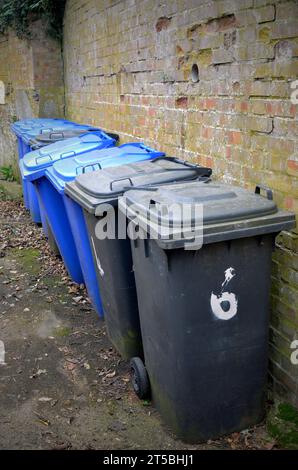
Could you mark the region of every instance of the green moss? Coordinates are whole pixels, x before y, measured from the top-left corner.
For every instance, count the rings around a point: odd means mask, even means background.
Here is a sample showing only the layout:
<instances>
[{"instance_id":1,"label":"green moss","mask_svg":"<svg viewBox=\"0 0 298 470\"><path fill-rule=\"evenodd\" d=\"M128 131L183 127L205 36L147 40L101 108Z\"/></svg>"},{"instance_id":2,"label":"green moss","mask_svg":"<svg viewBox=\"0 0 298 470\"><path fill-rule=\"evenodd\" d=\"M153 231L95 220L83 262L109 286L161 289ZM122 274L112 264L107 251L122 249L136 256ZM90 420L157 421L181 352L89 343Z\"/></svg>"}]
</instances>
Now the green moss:
<instances>
[{"instance_id":1,"label":"green moss","mask_svg":"<svg viewBox=\"0 0 298 470\"><path fill-rule=\"evenodd\" d=\"M15 182L1 181L0 186L0 200L15 200L17 201L21 199L22 195L21 188L19 184Z\"/></svg>"},{"instance_id":2,"label":"green moss","mask_svg":"<svg viewBox=\"0 0 298 470\"><path fill-rule=\"evenodd\" d=\"M71 328L67 327L59 327L55 329L54 334L55 337L64 337L69 336L71 332Z\"/></svg>"},{"instance_id":3,"label":"green moss","mask_svg":"<svg viewBox=\"0 0 298 470\"><path fill-rule=\"evenodd\" d=\"M298 410L291 405L292 404L285 403L281 403L278 408L279 413L279 417L285 421L287 421L293 423L298 427Z\"/></svg>"},{"instance_id":4,"label":"green moss","mask_svg":"<svg viewBox=\"0 0 298 470\"><path fill-rule=\"evenodd\" d=\"M8 196L6 191L5 190L4 186L0 184L0 200L4 201L8 199Z\"/></svg>"},{"instance_id":5,"label":"green moss","mask_svg":"<svg viewBox=\"0 0 298 470\"><path fill-rule=\"evenodd\" d=\"M136 355L137 355L137 352L142 350L142 342L140 337L138 331L131 330L127 330L125 335L125 331L119 331L115 329L109 332L110 337L113 343L117 350L121 352L122 357L127 360Z\"/></svg>"},{"instance_id":6,"label":"green moss","mask_svg":"<svg viewBox=\"0 0 298 470\"><path fill-rule=\"evenodd\" d=\"M266 27L263 27L259 32L259 40L265 42L269 42L270 38L271 32L270 28Z\"/></svg>"},{"instance_id":7,"label":"green moss","mask_svg":"<svg viewBox=\"0 0 298 470\"><path fill-rule=\"evenodd\" d=\"M276 441L278 446L284 449L298 450L298 410L289 403L280 403L272 408L268 415L267 422L267 428L268 432Z\"/></svg>"},{"instance_id":8,"label":"green moss","mask_svg":"<svg viewBox=\"0 0 298 470\"><path fill-rule=\"evenodd\" d=\"M14 256L20 261L26 271L30 273L35 275L39 273L40 271L40 263L38 259L40 255L40 251L36 249L28 248L20 250L14 248L13 252Z\"/></svg>"}]
</instances>

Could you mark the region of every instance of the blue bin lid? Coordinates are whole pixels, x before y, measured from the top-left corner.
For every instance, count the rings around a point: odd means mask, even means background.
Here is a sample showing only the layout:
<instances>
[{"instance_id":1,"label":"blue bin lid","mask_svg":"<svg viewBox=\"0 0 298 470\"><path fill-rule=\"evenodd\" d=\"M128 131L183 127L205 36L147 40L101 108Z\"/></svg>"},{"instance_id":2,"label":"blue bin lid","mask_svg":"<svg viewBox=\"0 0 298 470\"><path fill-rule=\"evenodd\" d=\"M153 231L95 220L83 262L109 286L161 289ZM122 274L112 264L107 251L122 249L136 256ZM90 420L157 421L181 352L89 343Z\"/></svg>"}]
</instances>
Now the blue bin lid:
<instances>
[{"instance_id":1,"label":"blue bin lid","mask_svg":"<svg viewBox=\"0 0 298 470\"><path fill-rule=\"evenodd\" d=\"M28 180L32 181L37 179L44 175L45 168L51 166L54 162L88 152L93 150L106 148L114 146L115 140L102 131L95 131L97 132L87 133L80 136L56 142L45 147L28 153L20 160L20 165L23 177Z\"/></svg>"},{"instance_id":2,"label":"blue bin lid","mask_svg":"<svg viewBox=\"0 0 298 470\"><path fill-rule=\"evenodd\" d=\"M88 128L92 127L96 129L95 127L83 124L76 123L74 122L59 118L33 118L15 122L11 126L12 131L18 136L22 137L27 144L29 141L29 139L41 132L46 132L53 131L57 129L73 128L78 126L82 128ZM29 136L25 136L28 132Z\"/></svg>"},{"instance_id":3,"label":"blue bin lid","mask_svg":"<svg viewBox=\"0 0 298 470\"><path fill-rule=\"evenodd\" d=\"M34 129L40 129L46 127L55 127L60 125L62 126L68 124L76 125L77 124L63 119L57 118L34 118L30 119L27 119L14 122L11 126L12 131L19 136L27 131Z\"/></svg>"},{"instance_id":4,"label":"blue bin lid","mask_svg":"<svg viewBox=\"0 0 298 470\"><path fill-rule=\"evenodd\" d=\"M21 136L23 140L26 144L30 144L31 139L39 135L46 134L51 133L49 132L56 133L60 133L66 130L74 129L78 129L82 130L82 134L85 131L92 129L96 131L101 130L97 128L92 128L89 126L85 125L81 125L70 123L66 123L64 124L60 124L55 126L51 125L52 126L45 126L41 128L34 128L27 130L24 133L23 131Z\"/></svg>"},{"instance_id":5,"label":"blue bin lid","mask_svg":"<svg viewBox=\"0 0 298 470\"><path fill-rule=\"evenodd\" d=\"M165 155L164 153L153 149L141 143L128 143L120 146L101 150L96 150L80 156L76 156L62 161L58 161L45 170L45 175L59 192L63 192L66 183L74 180L78 175L99 170L103 168L128 164L151 159Z\"/></svg>"}]
</instances>

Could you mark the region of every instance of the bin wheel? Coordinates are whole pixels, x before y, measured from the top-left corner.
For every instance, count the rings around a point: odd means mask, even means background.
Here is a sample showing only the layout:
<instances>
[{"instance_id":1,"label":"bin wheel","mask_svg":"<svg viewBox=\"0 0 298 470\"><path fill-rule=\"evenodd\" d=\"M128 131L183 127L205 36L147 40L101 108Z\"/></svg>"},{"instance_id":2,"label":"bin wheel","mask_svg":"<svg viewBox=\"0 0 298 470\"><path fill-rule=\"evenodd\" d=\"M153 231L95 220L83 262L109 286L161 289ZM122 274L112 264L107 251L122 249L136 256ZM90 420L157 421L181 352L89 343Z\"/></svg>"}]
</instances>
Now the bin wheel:
<instances>
[{"instance_id":1,"label":"bin wheel","mask_svg":"<svg viewBox=\"0 0 298 470\"><path fill-rule=\"evenodd\" d=\"M147 399L150 395L150 387L148 375L144 364L142 360L138 357L133 357L130 362L131 374L131 380L133 388L137 396L141 399Z\"/></svg>"}]
</instances>

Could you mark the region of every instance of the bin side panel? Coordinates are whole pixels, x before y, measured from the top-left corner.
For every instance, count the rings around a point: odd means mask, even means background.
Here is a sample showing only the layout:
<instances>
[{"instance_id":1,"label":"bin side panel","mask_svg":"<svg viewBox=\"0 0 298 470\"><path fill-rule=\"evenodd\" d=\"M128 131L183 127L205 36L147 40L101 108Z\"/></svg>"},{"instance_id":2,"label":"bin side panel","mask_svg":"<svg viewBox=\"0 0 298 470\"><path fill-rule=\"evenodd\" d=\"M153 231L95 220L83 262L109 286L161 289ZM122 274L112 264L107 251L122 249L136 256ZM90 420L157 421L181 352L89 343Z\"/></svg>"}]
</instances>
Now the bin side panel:
<instances>
[{"instance_id":1,"label":"bin side panel","mask_svg":"<svg viewBox=\"0 0 298 470\"><path fill-rule=\"evenodd\" d=\"M154 240L138 241L136 245L132 242L132 247L145 359L151 385L153 399L164 419L178 436L189 442L204 441L254 425L262 419L264 412L264 393L266 389L268 346L270 274L271 270L271 255L274 237L269 235L203 246L199 251L172 250L163 251Z\"/></svg>"},{"instance_id":2,"label":"bin side panel","mask_svg":"<svg viewBox=\"0 0 298 470\"><path fill-rule=\"evenodd\" d=\"M111 340L118 352L126 359L136 356L143 356L135 282L132 261L130 242L128 238L119 239L117 235L114 239L107 239L101 240L96 237L96 225L101 219L85 211L84 211L90 242L92 248L93 258L102 299L108 333ZM118 234L118 210L116 207L114 212L107 213L108 223L110 224L115 222L115 233Z\"/></svg>"},{"instance_id":3,"label":"bin side panel","mask_svg":"<svg viewBox=\"0 0 298 470\"><path fill-rule=\"evenodd\" d=\"M39 202L37 194L36 188L32 182L30 181L24 181L27 186L27 191L29 202L29 207L31 218L34 222L38 224L42 223L41 210L40 212Z\"/></svg>"},{"instance_id":4,"label":"bin side panel","mask_svg":"<svg viewBox=\"0 0 298 470\"><path fill-rule=\"evenodd\" d=\"M65 265L68 272L73 281L77 283L84 283L83 276L75 244L69 223L62 197L45 177L42 177L34 182L46 212L46 217Z\"/></svg>"},{"instance_id":5,"label":"bin side panel","mask_svg":"<svg viewBox=\"0 0 298 470\"><path fill-rule=\"evenodd\" d=\"M99 316L103 317L103 309L94 263L85 220L82 208L74 201L65 195L63 195L63 199L68 218L71 228L82 270L86 287L91 301Z\"/></svg>"}]
</instances>

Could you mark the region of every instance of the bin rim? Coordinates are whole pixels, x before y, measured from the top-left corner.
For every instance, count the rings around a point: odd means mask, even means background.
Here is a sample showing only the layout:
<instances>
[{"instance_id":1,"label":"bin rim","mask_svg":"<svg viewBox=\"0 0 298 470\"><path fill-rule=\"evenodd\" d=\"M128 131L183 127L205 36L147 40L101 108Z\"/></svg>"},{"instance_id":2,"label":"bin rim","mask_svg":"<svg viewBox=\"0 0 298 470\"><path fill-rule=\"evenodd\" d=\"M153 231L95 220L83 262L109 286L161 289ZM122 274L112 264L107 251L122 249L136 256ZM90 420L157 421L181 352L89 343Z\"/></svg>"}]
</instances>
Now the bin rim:
<instances>
[{"instance_id":1,"label":"bin rim","mask_svg":"<svg viewBox=\"0 0 298 470\"><path fill-rule=\"evenodd\" d=\"M204 244L273 233L291 229L295 227L295 213L279 210L271 198L267 195L267 200L257 191L252 193L242 188L231 186L216 182L207 183L200 183L188 182L188 189L193 185L202 185L195 187L197 191L201 189L205 192L205 188L228 188L231 198L235 197L235 190L240 204L242 196L248 198L246 209L248 213L235 212L235 218L230 214L225 218L223 214L216 214L216 210L222 209L215 202L214 218L205 215L209 203L203 204L203 210L198 219L189 219L185 231L181 235L181 227L175 219L169 220L156 209L163 201L160 195L170 189L161 186L154 192L148 191L135 197L136 190L129 190L119 200L119 210L127 216L134 225L139 225L146 234L148 231L162 249L186 248L188 244L191 249L198 249ZM169 231L167 237L160 236L161 228L167 227L164 222L168 221ZM261 206L259 211L255 210L255 215L251 204L258 205L258 201ZM231 210L231 203L224 201L227 205L225 215ZM173 184L172 190L183 188L181 184ZM199 240L198 247L192 241Z\"/></svg>"},{"instance_id":2,"label":"bin rim","mask_svg":"<svg viewBox=\"0 0 298 470\"><path fill-rule=\"evenodd\" d=\"M105 169L99 174L95 172L93 185L97 192L89 191L86 188L88 181L87 177L80 175L75 181L66 184L65 190L67 195L73 199L85 209L89 212L97 215L100 211L99 206L106 204L116 205L119 197L127 190L127 186L132 185L135 180L138 188L140 186L137 182L138 178L146 179L151 178L150 182L147 182L146 187L153 187L167 183L171 184L179 176L178 180L184 181L197 179L198 171L204 170L211 174L211 170L182 160L162 155L160 155L153 159L126 165L127 175L123 178L118 179L114 176L111 180L112 175L119 171L108 168L105 174ZM151 170L150 166L159 161L163 162L161 164ZM112 183L121 183L121 187L115 188L111 187ZM80 184L84 180L86 184ZM94 179L99 177L98 182ZM130 168L130 172L128 172L127 168ZM151 181L155 177L155 180Z\"/></svg>"},{"instance_id":3,"label":"bin rim","mask_svg":"<svg viewBox=\"0 0 298 470\"><path fill-rule=\"evenodd\" d=\"M72 181L80 175L85 174L101 170L105 168L109 168L129 164L134 164L151 158L155 155L161 154L139 143L132 143L130 144L124 144L118 147L111 147L92 151L87 153L88 154L77 155L72 158L67 159L67 161L63 160L56 161L53 165L46 169L46 175L47 177L59 192L64 192L66 184ZM122 149L127 150L127 153L121 153Z\"/></svg>"},{"instance_id":4,"label":"bin rim","mask_svg":"<svg viewBox=\"0 0 298 470\"><path fill-rule=\"evenodd\" d=\"M82 154L98 149L113 147L114 143L114 140L110 138L102 131L97 131L93 133L86 133L76 137L57 142L43 148L25 154L22 160L24 161L24 178L33 181L43 176L46 168L52 165L56 161Z\"/></svg>"}]
</instances>

